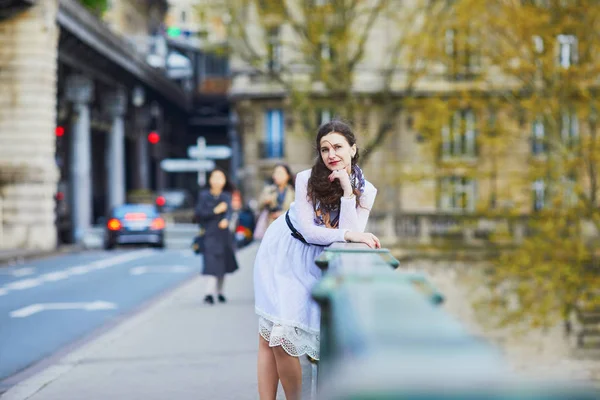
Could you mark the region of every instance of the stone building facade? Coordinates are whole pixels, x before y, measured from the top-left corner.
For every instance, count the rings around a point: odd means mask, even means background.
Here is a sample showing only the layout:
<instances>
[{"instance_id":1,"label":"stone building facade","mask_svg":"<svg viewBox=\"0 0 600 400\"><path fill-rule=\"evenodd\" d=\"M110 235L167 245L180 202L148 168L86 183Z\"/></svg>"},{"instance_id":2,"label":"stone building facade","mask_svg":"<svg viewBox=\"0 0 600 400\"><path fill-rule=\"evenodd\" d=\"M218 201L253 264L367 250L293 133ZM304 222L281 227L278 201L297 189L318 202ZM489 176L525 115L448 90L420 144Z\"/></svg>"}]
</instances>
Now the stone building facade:
<instances>
[{"instance_id":1,"label":"stone building facade","mask_svg":"<svg viewBox=\"0 0 600 400\"><path fill-rule=\"evenodd\" d=\"M452 214L475 213L481 204L486 205L493 201L498 206L524 212L530 211L537 195L531 182L521 179L525 167L531 159L530 137L533 128L530 122L513 127L518 133L498 159L492 157L492 147L476 148L476 131L470 124L473 117L468 111L459 115L462 125L461 135L465 138L464 149L455 155L451 138L447 139L448 154L440 153L438 146L426 141L414 125L415 115L404 108L392 117L384 120L380 99L383 91L388 90L401 100L409 90L421 97L462 91L469 88L469 80L451 80L447 72L448 66L443 63L433 66L433 73L409 87L406 71L409 66L402 56L390 82L384 80L385 63L389 61L391 49L402 35L397 22L384 13L378 17L370 30L362 58L355 69L352 92L361 98L364 103L354 115L337 115L352 124L363 144L375 135L382 123L389 122L393 129L362 165L368 177L379 190L375 209L383 214ZM232 80L230 95L239 119L241 136L243 141L245 166L240 172L246 179L245 193L255 197L277 162L287 162L296 172L310 167L315 156L313 139L315 132L305 132L298 114L293 110L282 86L264 74L259 74L233 51L231 60ZM298 41L292 29L281 25L274 40L280 45L277 54L282 65L291 66L291 61L298 58ZM249 7L246 13L247 38L264 58L268 52L260 21L262 17L256 7ZM471 170L494 171L495 176L473 179L468 177ZM281 149L270 153L268 149L276 141L281 142ZM401 2L409 10L418 0ZM321 113L321 121L331 118L331 113ZM299 81L308 78L301 72L296 72ZM360 32L363 27L359 21L354 31ZM313 85L313 92L319 95L319 88ZM486 114L477 118L488 118Z\"/></svg>"},{"instance_id":2,"label":"stone building facade","mask_svg":"<svg viewBox=\"0 0 600 400\"><path fill-rule=\"evenodd\" d=\"M52 248L56 241L56 230L54 224L54 197L58 175L56 164L54 159L55 145L56 96L58 41L59 29L55 21L58 7L58 0L47 0L39 2L28 10L0 23L0 215L0 248L26 247L31 248Z\"/></svg>"}]
</instances>

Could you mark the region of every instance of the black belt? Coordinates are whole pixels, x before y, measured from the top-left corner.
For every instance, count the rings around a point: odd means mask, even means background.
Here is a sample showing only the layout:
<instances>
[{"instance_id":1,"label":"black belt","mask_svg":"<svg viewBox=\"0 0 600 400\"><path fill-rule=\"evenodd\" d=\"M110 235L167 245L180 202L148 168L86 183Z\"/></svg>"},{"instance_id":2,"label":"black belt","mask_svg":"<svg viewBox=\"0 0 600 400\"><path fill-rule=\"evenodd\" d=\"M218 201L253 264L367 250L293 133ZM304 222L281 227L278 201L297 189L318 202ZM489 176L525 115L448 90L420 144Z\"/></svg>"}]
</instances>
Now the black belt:
<instances>
[{"instance_id":1,"label":"black belt","mask_svg":"<svg viewBox=\"0 0 600 400\"><path fill-rule=\"evenodd\" d=\"M291 236L305 244L310 245L304 238L295 228L291 222L290 218L289 217L289 211L288 209L285 216L285 220L288 226L291 231Z\"/></svg>"}]
</instances>

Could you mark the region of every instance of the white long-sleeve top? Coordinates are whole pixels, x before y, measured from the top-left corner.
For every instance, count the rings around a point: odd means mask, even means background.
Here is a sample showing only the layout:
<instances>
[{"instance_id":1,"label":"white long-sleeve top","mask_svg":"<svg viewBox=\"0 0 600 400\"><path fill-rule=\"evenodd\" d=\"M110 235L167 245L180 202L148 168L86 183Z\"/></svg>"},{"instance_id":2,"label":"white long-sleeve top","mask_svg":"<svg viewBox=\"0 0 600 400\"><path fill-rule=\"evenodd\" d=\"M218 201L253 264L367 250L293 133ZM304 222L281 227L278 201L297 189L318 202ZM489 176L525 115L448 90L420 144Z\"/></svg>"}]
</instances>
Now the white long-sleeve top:
<instances>
[{"instance_id":1,"label":"white long-sleeve top","mask_svg":"<svg viewBox=\"0 0 600 400\"><path fill-rule=\"evenodd\" d=\"M347 231L351 231L364 232L370 212L375 200L377 190L370 182L366 181L364 191L360 198L360 206L356 206L356 199L353 197L348 199L343 197L341 199L339 219L339 226L337 229L327 228L316 224L313 203L308 199L307 192L307 187L309 178L311 174L311 169L297 173L295 188L295 201L291 204L289 212L290 219L295 228L304 238L309 243L317 245L327 246L335 242L345 242L344 236Z\"/></svg>"}]
</instances>

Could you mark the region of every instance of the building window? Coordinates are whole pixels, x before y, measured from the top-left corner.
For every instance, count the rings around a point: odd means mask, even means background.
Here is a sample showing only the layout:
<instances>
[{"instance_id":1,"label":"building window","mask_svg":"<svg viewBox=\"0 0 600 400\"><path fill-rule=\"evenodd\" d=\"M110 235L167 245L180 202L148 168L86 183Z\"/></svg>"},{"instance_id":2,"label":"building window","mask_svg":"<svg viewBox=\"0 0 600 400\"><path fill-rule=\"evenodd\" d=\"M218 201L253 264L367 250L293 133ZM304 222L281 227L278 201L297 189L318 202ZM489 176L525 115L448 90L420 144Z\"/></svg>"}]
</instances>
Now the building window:
<instances>
[{"instance_id":1,"label":"building window","mask_svg":"<svg viewBox=\"0 0 600 400\"><path fill-rule=\"evenodd\" d=\"M469 29L463 30L449 29L445 31L444 44L444 51L446 59L446 64L448 75L453 79L460 80L473 78L480 64L479 47L479 43L477 38Z\"/></svg>"},{"instance_id":2,"label":"building window","mask_svg":"<svg viewBox=\"0 0 600 400\"><path fill-rule=\"evenodd\" d=\"M538 35L534 35L533 38L533 46L536 54L542 54L544 51L544 41L542 37Z\"/></svg>"},{"instance_id":3,"label":"building window","mask_svg":"<svg viewBox=\"0 0 600 400\"><path fill-rule=\"evenodd\" d=\"M577 182L575 174L570 174L562 178L563 194L563 202L566 207L572 207L576 206L578 200L577 191Z\"/></svg>"},{"instance_id":4,"label":"building window","mask_svg":"<svg viewBox=\"0 0 600 400\"><path fill-rule=\"evenodd\" d=\"M265 112L265 138L263 147L264 151L263 154L264 158L284 158L284 112L280 109L270 109Z\"/></svg>"},{"instance_id":5,"label":"building window","mask_svg":"<svg viewBox=\"0 0 600 400\"><path fill-rule=\"evenodd\" d=\"M579 132L578 119L576 113L568 111L564 111L562 115L561 124L561 137L563 142L568 148L572 148L578 144L579 138Z\"/></svg>"},{"instance_id":6,"label":"building window","mask_svg":"<svg viewBox=\"0 0 600 400\"><path fill-rule=\"evenodd\" d=\"M472 110L459 110L452 117L449 125L442 129L442 158L467 157L475 157L477 150L475 123L475 117Z\"/></svg>"},{"instance_id":7,"label":"building window","mask_svg":"<svg viewBox=\"0 0 600 400\"><path fill-rule=\"evenodd\" d=\"M332 120L335 114L334 110L330 108L323 108L321 109L317 109L316 114L316 119L317 123L319 126Z\"/></svg>"},{"instance_id":8,"label":"building window","mask_svg":"<svg viewBox=\"0 0 600 400\"><path fill-rule=\"evenodd\" d=\"M268 67L269 71L278 71L281 66L281 54L280 31L280 27L270 27L267 32L267 49Z\"/></svg>"},{"instance_id":9,"label":"building window","mask_svg":"<svg viewBox=\"0 0 600 400\"><path fill-rule=\"evenodd\" d=\"M558 35L557 40L558 62L561 67L566 69L577 63L578 53L577 44L577 40L576 36L572 35Z\"/></svg>"},{"instance_id":10,"label":"building window","mask_svg":"<svg viewBox=\"0 0 600 400\"><path fill-rule=\"evenodd\" d=\"M537 155L542 154L546 152L545 126L542 119L538 118L533 122L532 127L532 154Z\"/></svg>"},{"instance_id":11,"label":"building window","mask_svg":"<svg viewBox=\"0 0 600 400\"><path fill-rule=\"evenodd\" d=\"M543 209L545 205L546 199L546 185L544 179L539 179L534 181L532 185L533 199L533 211L539 211Z\"/></svg>"},{"instance_id":12,"label":"building window","mask_svg":"<svg viewBox=\"0 0 600 400\"><path fill-rule=\"evenodd\" d=\"M440 211L449 212L472 212L475 210L476 194L476 181L470 178L458 176L450 176L441 178L439 186L439 207Z\"/></svg>"},{"instance_id":13,"label":"building window","mask_svg":"<svg viewBox=\"0 0 600 400\"><path fill-rule=\"evenodd\" d=\"M330 62L334 60L334 52L331 46L331 44L330 39L328 35L324 35L320 38L318 49L319 47L319 56L321 61L328 61Z\"/></svg>"}]
</instances>

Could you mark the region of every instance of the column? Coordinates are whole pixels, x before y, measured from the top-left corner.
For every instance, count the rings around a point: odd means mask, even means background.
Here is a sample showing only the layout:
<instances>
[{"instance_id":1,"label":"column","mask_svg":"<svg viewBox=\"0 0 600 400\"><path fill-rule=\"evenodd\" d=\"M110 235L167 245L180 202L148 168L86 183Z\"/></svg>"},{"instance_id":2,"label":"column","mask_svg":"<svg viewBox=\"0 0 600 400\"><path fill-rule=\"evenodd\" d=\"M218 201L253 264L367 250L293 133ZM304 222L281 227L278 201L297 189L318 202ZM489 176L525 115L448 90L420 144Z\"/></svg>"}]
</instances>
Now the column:
<instances>
[{"instance_id":1,"label":"column","mask_svg":"<svg viewBox=\"0 0 600 400\"><path fill-rule=\"evenodd\" d=\"M135 112L135 128L137 133L136 144L136 166L137 168L135 176L136 176L135 189L147 190L150 186L149 181L149 161L148 128L150 117L150 113L147 107L138 107Z\"/></svg>"},{"instance_id":2,"label":"column","mask_svg":"<svg viewBox=\"0 0 600 400\"><path fill-rule=\"evenodd\" d=\"M165 128L165 114L163 108L155 101L151 106L151 116L154 122L154 126L160 137L160 142L151 146L152 148L151 154L154 161L154 173L156 178L154 190L159 191L165 189L166 185L166 173L162 169L160 165L165 153L164 149L167 144L169 136Z\"/></svg>"},{"instance_id":3,"label":"column","mask_svg":"<svg viewBox=\"0 0 600 400\"><path fill-rule=\"evenodd\" d=\"M238 171L240 167L240 144L238 130L238 120L237 113L232 108L229 113L228 130L228 135L232 153L230 161L230 175L234 183L239 189L240 178L239 180Z\"/></svg>"},{"instance_id":4,"label":"column","mask_svg":"<svg viewBox=\"0 0 600 400\"><path fill-rule=\"evenodd\" d=\"M125 155L124 142L125 138L124 121L124 115L126 111L127 99L125 91L121 88L105 96L103 105L105 112L112 118L112 125L108 143L107 153L108 184L108 205L110 209L125 203Z\"/></svg>"},{"instance_id":5,"label":"column","mask_svg":"<svg viewBox=\"0 0 600 400\"><path fill-rule=\"evenodd\" d=\"M71 202L74 240L77 243L81 242L86 231L90 228L92 216L91 163L91 145L90 112L89 104L92 98L93 90L93 81L88 77L81 75L72 75L67 78L66 87L66 96L68 100L74 103L74 114L72 130L71 164L70 169Z\"/></svg>"}]
</instances>

